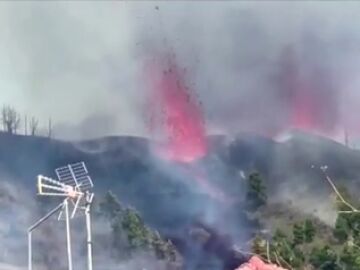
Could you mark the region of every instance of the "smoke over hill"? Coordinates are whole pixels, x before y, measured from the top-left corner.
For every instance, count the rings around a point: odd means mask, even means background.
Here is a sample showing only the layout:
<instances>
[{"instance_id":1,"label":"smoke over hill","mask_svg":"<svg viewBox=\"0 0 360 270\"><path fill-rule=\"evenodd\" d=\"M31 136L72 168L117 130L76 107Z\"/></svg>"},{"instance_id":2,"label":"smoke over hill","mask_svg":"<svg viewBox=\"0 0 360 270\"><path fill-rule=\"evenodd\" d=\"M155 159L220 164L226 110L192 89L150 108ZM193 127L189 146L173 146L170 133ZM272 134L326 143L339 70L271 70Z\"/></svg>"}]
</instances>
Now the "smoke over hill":
<instances>
[{"instance_id":1,"label":"smoke over hill","mask_svg":"<svg viewBox=\"0 0 360 270\"><path fill-rule=\"evenodd\" d=\"M215 130L231 133L242 131L252 131L267 136L275 136L294 128L338 138L346 128L353 136L357 136L357 122L353 106L359 100L350 81L356 85L356 72L353 68L358 65L359 57L352 46L358 43L359 38L355 35L348 36L354 29L350 19L336 25L330 22L331 18L351 13L350 8L346 6L335 11L336 5L324 5L297 3L278 3L270 5L259 3L239 5L229 4L228 9L216 3L210 4L205 14L198 11L199 3L193 3L191 7L179 4L175 6L160 5L152 11L144 8L141 13L143 17L137 21L140 42L139 50L145 58L156 57L160 51L168 51L175 54L180 66L184 68L188 84L193 93L202 103L208 130ZM273 16L283 9L287 15ZM352 41L346 45L345 40Z\"/></svg>"},{"instance_id":2,"label":"smoke over hill","mask_svg":"<svg viewBox=\"0 0 360 270\"><path fill-rule=\"evenodd\" d=\"M0 52L4 59L1 64L4 102L11 103L23 113L31 113L40 118L51 116L56 124L54 134L59 137L76 138L118 134L134 134L144 136L147 131L143 113L149 87L143 77L143 67L148 59L169 53L175 55L180 69L185 69L185 80L192 93L202 103L207 133L219 132L233 134L240 131L254 131L267 136L274 136L290 128L298 128L337 137L346 128L351 136L357 137L359 120L357 110L359 103L358 86L359 54L357 48L359 43L358 22L354 19L360 7L358 3L289 3L285 2L273 3L230 2L224 3L122 3L32 3L21 5L17 3L1 3L1 34L8 41L2 44ZM104 16L100 20L98 14L99 9Z\"/></svg>"}]
</instances>

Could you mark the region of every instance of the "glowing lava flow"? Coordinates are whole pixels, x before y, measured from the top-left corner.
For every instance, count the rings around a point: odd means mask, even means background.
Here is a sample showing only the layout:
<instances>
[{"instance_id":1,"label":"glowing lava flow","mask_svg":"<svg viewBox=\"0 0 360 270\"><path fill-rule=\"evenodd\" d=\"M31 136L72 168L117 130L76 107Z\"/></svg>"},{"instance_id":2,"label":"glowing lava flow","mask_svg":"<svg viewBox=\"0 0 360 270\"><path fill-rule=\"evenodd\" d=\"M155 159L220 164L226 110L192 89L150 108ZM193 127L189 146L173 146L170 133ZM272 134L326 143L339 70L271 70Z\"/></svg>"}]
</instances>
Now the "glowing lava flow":
<instances>
[{"instance_id":1,"label":"glowing lava flow","mask_svg":"<svg viewBox=\"0 0 360 270\"><path fill-rule=\"evenodd\" d=\"M159 63L148 66L147 75L150 75L150 82L152 86L150 98L151 98L151 107L149 110L153 120L150 125L150 131L159 130L165 135L165 141L161 142L157 149L157 154L166 159L178 163L187 169L197 182L202 189L210 196L217 199L221 199L225 197L222 192L210 184L203 169L193 163L208 154L206 134L203 117L198 103L193 100L185 83L183 76L176 64L174 59L165 56Z\"/></svg>"}]
</instances>

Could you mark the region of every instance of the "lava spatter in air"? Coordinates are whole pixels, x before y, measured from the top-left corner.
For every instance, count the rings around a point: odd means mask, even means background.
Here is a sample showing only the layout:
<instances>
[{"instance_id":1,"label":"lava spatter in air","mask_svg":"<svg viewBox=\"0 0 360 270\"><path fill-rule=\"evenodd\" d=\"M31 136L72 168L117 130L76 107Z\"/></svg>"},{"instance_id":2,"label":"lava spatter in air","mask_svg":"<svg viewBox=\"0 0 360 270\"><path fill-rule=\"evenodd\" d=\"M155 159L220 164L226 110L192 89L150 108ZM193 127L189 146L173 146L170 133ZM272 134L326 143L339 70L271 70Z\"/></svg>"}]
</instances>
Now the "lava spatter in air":
<instances>
[{"instance_id":1,"label":"lava spatter in air","mask_svg":"<svg viewBox=\"0 0 360 270\"><path fill-rule=\"evenodd\" d=\"M149 124L150 131L154 134L160 133L162 138L156 148L156 154L167 160L178 163L179 166L183 167L204 192L213 198L222 202L226 201L224 193L215 186L210 183L207 177L206 171L195 162L206 155L208 151L207 139L203 115L199 105L191 94L190 90L185 83L184 75L177 65L174 58L168 57L163 57L159 62L149 64L146 71L151 87L149 107L147 111L150 119Z\"/></svg>"},{"instance_id":2,"label":"lava spatter in air","mask_svg":"<svg viewBox=\"0 0 360 270\"><path fill-rule=\"evenodd\" d=\"M159 63L151 65L151 70L149 70L151 75L152 87L151 97L152 101L151 112L158 111L151 124L151 129L160 129L164 138L161 144L159 151L169 159L174 161L185 162L190 162L198 159L206 155L207 151L207 146L206 135L203 116L198 104L190 94L184 80L183 75L172 58L167 58Z\"/></svg>"}]
</instances>

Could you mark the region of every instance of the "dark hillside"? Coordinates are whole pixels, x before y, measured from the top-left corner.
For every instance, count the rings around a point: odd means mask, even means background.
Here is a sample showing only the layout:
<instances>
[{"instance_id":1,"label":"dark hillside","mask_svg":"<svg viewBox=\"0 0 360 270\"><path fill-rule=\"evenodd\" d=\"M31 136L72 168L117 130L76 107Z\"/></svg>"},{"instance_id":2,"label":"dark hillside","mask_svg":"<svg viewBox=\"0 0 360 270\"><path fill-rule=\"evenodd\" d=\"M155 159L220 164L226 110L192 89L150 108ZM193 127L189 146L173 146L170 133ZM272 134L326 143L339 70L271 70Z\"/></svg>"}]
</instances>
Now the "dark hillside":
<instances>
[{"instance_id":1,"label":"dark hillside","mask_svg":"<svg viewBox=\"0 0 360 270\"><path fill-rule=\"evenodd\" d=\"M194 193L195 188L189 188L189 184L196 185L195 181L191 180L191 176L175 166L157 159L151 154L149 142L145 139L134 137L109 137L79 142L68 142L38 137L15 135L0 133L0 167L2 172L23 183L30 188L34 188L35 178L40 173L54 177L54 168L81 160L86 162L99 192L111 189L118 193L122 200L133 205L143 212L146 218L156 220L161 215L165 220L167 215L160 214L156 216L153 211L163 212L171 212L171 220L175 220L173 206L177 209L177 215L181 215L184 203L188 204L192 201L192 209L183 210L187 212L196 213L196 205L203 206L204 195ZM232 196L243 197L245 186L243 176L255 170L262 172L270 192L276 193L285 184L291 183L311 187L312 192L318 191L328 193L329 189L324 181L320 172L310 167L325 165L329 166L328 173L337 181L344 183L353 183L360 171L360 153L327 139L303 133L296 133L291 139L283 143L278 143L272 140L249 134L242 134L230 141L224 136L214 136L209 138L211 153L199 163L206 169L209 180ZM149 201L153 207L149 211Z\"/></svg>"},{"instance_id":2,"label":"dark hillside","mask_svg":"<svg viewBox=\"0 0 360 270\"><path fill-rule=\"evenodd\" d=\"M144 219L146 223L160 231L162 235L170 238L184 250L189 240L184 240L184 228L188 228L196 220L205 221L219 229L221 233L227 234L237 243L245 245L258 227L258 223L248 218L244 200L247 187L246 177L253 171L259 171L266 185L269 202L275 205L286 205L285 222L290 222L298 216L315 215L319 222L331 223L331 202L329 198L331 191L319 169L311 167L325 165L329 167L328 172L338 184L352 187L351 191L355 193L359 190L356 179L360 171L360 153L327 139L307 134L297 133L288 141L281 143L262 137L249 134L240 134L231 140L225 136L209 136L210 151L207 156L195 164L183 165L175 164L156 158L151 151L151 143L146 139L135 137L110 137L78 142L68 142L45 138L0 133L0 172L2 176L23 185L35 195L36 175L42 174L54 177L54 168L75 162L85 161L95 184L96 194L98 198L108 190L112 190L122 202L135 207ZM200 168L200 174L230 199L231 203L221 203L202 190L191 170L193 167ZM268 216L278 212L265 209L263 224L277 222L278 217L270 218Z\"/></svg>"}]
</instances>

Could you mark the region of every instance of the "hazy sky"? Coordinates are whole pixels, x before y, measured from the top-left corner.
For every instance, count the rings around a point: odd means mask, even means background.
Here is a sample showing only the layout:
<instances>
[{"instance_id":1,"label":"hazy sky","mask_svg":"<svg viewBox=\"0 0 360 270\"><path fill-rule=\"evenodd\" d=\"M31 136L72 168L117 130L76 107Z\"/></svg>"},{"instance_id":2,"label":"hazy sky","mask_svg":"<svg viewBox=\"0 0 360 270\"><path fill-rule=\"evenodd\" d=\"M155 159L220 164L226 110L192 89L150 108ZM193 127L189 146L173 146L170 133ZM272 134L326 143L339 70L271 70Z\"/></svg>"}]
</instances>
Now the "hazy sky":
<instances>
[{"instance_id":1,"label":"hazy sky","mask_svg":"<svg viewBox=\"0 0 360 270\"><path fill-rule=\"evenodd\" d=\"M143 106L146 88L142 81L144 59L156 51L171 49L177 54L180 65L187 69L188 83L202 102L209 131L236 132L245 127L250 127L276 124L285 112L274 90L277 86L272 79L279 68L279 60L286 46L292 47L297 53L301 67L307 70L307 77L315 67L326 71L332 88L336 88L332 94L336 100L336 115L330 115L336 126L344 119L352 125L356 120L355 115L360 104L359 78L360 66L360 38L358 14L360 14L360 3L352 2L273 2L195 2L120 2L72 1L54 2L2 2L0 4L0 102L13 105L23 114L34 115L46 125L48 117L52 117L57 137L69 138L90 137L113 134L145 135ZM260 102L258 107L239 111L238 107L245 108L255 100ZM355 112L350 114L344 113L351 109Z\"/></svg>"}]
</instances>

